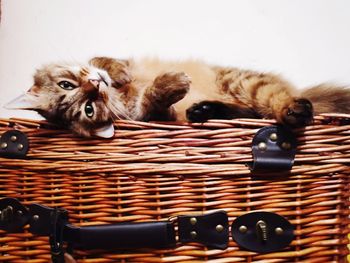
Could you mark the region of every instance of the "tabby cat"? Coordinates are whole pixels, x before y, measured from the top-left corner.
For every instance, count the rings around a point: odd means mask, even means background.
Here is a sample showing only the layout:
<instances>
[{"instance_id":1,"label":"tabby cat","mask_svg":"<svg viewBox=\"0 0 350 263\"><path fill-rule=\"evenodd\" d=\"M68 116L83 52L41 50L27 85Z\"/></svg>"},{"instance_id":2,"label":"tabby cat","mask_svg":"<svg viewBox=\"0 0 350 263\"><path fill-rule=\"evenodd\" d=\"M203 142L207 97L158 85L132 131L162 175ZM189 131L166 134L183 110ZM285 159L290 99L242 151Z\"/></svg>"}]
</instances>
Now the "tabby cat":
<instances>
[{"instance_id":1,"label":"tabby cat","mask_svg":"<svg viewBox=\"0 0 350 263\"><path fill-rule=\"evenodd\" d=\"M153 120L171 120L197 122L204 122L209 119L258 118L274 118L280 123L294 127L304 126L312 122L313 114L328 112L350 113L350 90L325 84L305 90L300 93L289 83L277 75L245 70L208 65L200 61L166 62L155 59L131 60L121 60L104 57L95 57L86 65L75 65L53 64L47 65L37 71L34 77L34 84L27 92L10 103L7 108L14 108L34 110L50 121L71 129L76 133L82 136L89 136L112 137L114 133L112 122L116 119L122 119L148 121Z\"/></svg>"}]
</instances>

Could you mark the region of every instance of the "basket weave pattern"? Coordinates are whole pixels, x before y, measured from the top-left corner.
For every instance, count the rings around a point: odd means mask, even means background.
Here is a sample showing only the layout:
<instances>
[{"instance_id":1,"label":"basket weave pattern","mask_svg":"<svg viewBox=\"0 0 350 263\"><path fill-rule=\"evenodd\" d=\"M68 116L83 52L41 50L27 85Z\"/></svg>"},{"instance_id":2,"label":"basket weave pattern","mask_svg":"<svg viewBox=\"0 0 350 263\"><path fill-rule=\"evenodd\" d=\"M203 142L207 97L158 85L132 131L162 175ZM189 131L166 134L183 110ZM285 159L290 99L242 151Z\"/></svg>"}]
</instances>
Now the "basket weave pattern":
<instances>
[{"instance_id":1,"label":"basket weave pattern","mask_svg":"<svg viewBox=\"0 0 350 263\"><path fill-rule=\"evenodd\" d=\"M18 119L0 119L0 135L8 129L18 129L27 134L30 142L30 149L27 160L19 160L0 158L0 197L16 197L25 204L37 203L53 207L61 207L69 210L70 222L79 226L158 220L165 220L180 214L188 215L225 209L229 216L230 223L237 217L250 211L261 210L277 213L287 218L295 227L296 237L288 248L274 253L260 254L243 250L230 238L229 248L225 250L210 250L196 243L179 246L175 249L159 250L150 249L105 251L75 251L74 256L79 262L187 262L200 261L223 262L340 262L346 261L349 227L350 126L346 121L349 115L325 115L316 117L314 125L296 131L299 143L295 165L290 173L251 174L245 163L251 162L251 141L257 129L275 123L269 120L248 120L212 121L202 124L149 123L129 121L119 121L115 123L117 130L114 138L105 140L77 138L66 131L60 130L43 121L33 121ZM0 262L50 262L48 241L47 237L33 237L30 233L18 234L6 234L0 231Z\"/></svg>"}]
</instances>

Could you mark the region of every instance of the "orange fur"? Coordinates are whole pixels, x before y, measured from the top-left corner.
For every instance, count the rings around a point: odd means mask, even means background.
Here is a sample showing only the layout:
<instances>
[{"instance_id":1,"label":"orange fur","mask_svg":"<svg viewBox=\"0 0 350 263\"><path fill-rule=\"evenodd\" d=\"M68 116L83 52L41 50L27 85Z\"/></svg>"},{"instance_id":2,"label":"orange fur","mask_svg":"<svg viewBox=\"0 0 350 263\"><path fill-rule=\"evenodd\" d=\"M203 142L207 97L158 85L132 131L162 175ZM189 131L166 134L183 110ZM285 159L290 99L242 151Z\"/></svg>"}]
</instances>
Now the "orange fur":
<instances>
[{"instance_id":1,"label":"orange fur","mask_svg":"<svg viewBox=\"0 0 350 263\"><path fill-rule=\"evenodd\" d=\"M93 130L105 123L110 122L117 118L137 120L171 120L186 121L192 113L198 113L199 107L213 107L227 116L215 114L207 115L222 118L259 116L269 118L275 118L278 122L294 126L300 126L308 124L312 119L312 106L310 100L316 113L335 112L350 113L350 90L343 88L338 88L327 85L321 85L302 92L299 95L294 86L279 76L269 73L263 73L235 68L229 68L209 65L201 61L189 60L176 62L162 61L158 59L122 60L104 57L97 57L90 60L89 65L79 66L73 66L52 64L44 67L35 74L33 88L28 91L29 95L35 93L31 98L36 100L31 109L36 110L51 121L59 121L71 128L77 133L86 136L90 136L94 134ZM75 87L71 90L65 90L59 87L60 81L68 81ZM91 107L95 110L95 114L87 119L87 107ZM105 86L100 88L99 83Z\"/></svg>"}]
</instances>

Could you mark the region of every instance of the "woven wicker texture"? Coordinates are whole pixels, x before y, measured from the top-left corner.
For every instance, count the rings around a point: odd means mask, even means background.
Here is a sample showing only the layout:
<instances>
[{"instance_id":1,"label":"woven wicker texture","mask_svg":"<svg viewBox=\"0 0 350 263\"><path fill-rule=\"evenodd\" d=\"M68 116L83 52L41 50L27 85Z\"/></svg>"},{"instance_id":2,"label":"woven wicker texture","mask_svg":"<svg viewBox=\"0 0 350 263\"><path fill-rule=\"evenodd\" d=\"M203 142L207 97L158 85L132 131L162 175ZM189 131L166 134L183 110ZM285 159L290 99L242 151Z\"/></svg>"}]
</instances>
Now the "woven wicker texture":
<instances>
[{"instance_id":1,"label":"woven wicker texture","mask_svg":"<svg viewBox=\"0 0 350 263\"><path fill-rule=\"evenodd\" d=\"M0 197L16 197L25 204L38 203L52 207L61 207L67 209L72 223L80 226L122 222L135 222L166 219L181 214L187 215L220 210L226 210L231 224L236 217L251 211L260 210L275 212L286 217L295 227L296 237L289 247L280 252L260 254L243 250L230 238L229 248L225 250L210 250L196 243L180 246L174 249L158 250L75 251L74 256L79 262L184 262L207 261L219 263L230 262L344 262L348 253L347 242L349 218L350 128L349 115L333 115L316 116L314 125L294 131L298 134L298 148L295 165L290 173L251 174L245 163L251 161L251 141L257 129L275 123L269 120L248 120L212 121L202 124L148 123L118 120L115 124L117 129L114 139L88 139L78 138L43 121L33 121L17 119L0 119L0 135L8 129L18 129L27 134L30 141L30 149L27 160L15 160L0 158ZM44 237L33 237L30 233L18 234L6 234L0 231L0 262L50 262L48 240Z\"/></svg>"}]
</instances>

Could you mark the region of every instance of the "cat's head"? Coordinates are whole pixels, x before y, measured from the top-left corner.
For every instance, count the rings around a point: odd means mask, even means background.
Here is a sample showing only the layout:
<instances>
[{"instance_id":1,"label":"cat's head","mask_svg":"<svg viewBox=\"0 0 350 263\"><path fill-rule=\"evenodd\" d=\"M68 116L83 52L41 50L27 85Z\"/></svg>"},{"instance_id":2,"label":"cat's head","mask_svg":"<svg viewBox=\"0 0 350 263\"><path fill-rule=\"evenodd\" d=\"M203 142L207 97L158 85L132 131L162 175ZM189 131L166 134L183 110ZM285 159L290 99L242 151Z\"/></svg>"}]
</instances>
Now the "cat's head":
<instances>
[{"instance_id":1,"label":"cat's head","mask_svg":"<svg viewBox=\"0 0 350 263\"><path fill-rule=\"evenodd\" d=\"M123 97L123 86L130 82L130 77L127 71L127 65L116 60L110 61L106 58L96 58L91 60L88 65L72 65L52 64L44 66L35 73L33 86L24 94L8 104L6 108L17 109L23 109L34 110L50 121L71 129L76 133L86 137L93 136L106 137L104 138L112 137L114 133L113 120L119 118L126 118L127 114Z\"/></svg>"}]
</instances>

